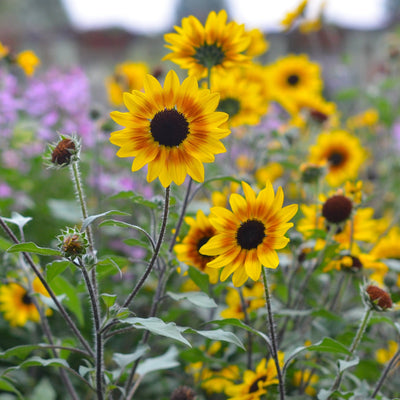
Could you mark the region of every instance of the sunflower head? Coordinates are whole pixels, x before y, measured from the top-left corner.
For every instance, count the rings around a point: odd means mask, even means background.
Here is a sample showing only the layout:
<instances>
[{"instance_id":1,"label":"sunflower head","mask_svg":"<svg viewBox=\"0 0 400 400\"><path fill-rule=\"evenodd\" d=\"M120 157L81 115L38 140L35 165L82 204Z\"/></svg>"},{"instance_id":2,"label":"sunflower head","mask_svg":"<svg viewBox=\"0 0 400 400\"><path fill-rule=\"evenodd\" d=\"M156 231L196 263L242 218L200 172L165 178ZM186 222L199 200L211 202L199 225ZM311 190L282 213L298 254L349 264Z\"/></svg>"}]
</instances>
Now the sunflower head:
<instances>
[{"instance_id":1,"label":"sunflower head","mask_svg":"<svg viewBox=\"0 0 400 400\"><path fill-rule=\"evenodd\" d=\"M178 64L181 68L189 70L189 75L194 75L198 78L206 76L210 68L221 69L231 68L232 66L246 64L249 60L249 56L244 54L252 41L253 36L245 32L243 25L239 25L233 21L227 23L227 14L225 10L221 10L218 14L214 11L209 14L204 27L197 18L192 15L182 19L182 27L175 27L176 33L165 34L164 38L167 43L166 47L173 51L165 56L164 60L170 60Z\"/></svg>"},{"instance_id":2,"label":"sunflower head","mask_svg":"<svg viewBox=\"0 0 400 400\"><path fill-rule=\"evenodd\" d=\"M350 218L353 209L353 205L351 200L347 197L342 195L334 195L326 200L322 207L322 214L325 219L330 223L335 224L339 224L344 222Z\"/></svg>"},{"instance_id":3,"label":"sunflower head","mask_svg":"<svg viewBox=\"0 0 400 400\"><path fill-rule=\"evenodd\" d=\"M61 235L57 236L57 238L59 241L59 247L64 257L74 259L82 256L86 254L88 246L88 241L85 232L81 232L75 228L68 228L67 230L63 231Z\"/></svg>"},{"instance_id":4,"label":"sunflower head","mask_svg":"<svg viewBox=\"0 0 400 400\"><path fill-rule=\"evenodd\" d=\"M131 93L124 93L124 102L129 111L124 113L116 111L111 113L112 120L126 127L124 129L111 133L110 141L121 148L116 154L120 157L134 157L131 171L136 171L148 164L147 181L151 182L158 177L161 183L165 187L169 186L173 180L178 186L183 183L187 174L200 183L204 180L204 163L214 162L214 155L227 151L220 140L229 134L229 130L221 127L229 119L226 113L216 111L219 100L219 95L211 92L207 89L199 89L197 81L194 77L187 77L181 85L175 71L171 71L167 74L163 88L153 76L147 75L144 81L144 93L135 90Z\"/></svg>"},{"instance_id":5,"label":"sunflower head","mask_svg":"<svg viewBox=\"0 0 400 400\"><path fill-rule=\"evenodd\" d=\"M80 148L81 147L80 142L75 136L60 135L59 141L55 143L49 145L47 150L44 156L45 163L48 168L61 168L65 167L78 160L79 160Z\"/></svg>"},{"instance_id":6,"label":"sunflower head","mask_svg":"<svg viewBox=\"0 0 400 400\"><path fill-rule=\"evenodd\" d=\"M384 290L377 286L373 285L368 285L363 293L363 299L367 306L373 310L378 311L386 311L392 307L392 300L390 294Z\"/></svg>"},{"instance_id":7,"label":"sunflower head","mask_svg":"<svg viewBox=\"0 0 400 400\"><path fill-rule=\"evenodd\" d=\"M291 205L282 208L283 202L283 191L279 187L275 196L271 182L267 181L265 188L257 195L247 183L242 182L244 197L238 194L232 194L229 201L231 210L221 207L211 207L210 223L216 228L216 234L200 249L200 253L216 257L206 265L211 268L223 268L220 279L224 281L233 273L233 284L238 287L243 285L249 277L256 282L260 278L262 265L268 268L277 268L279 260L276 250L285 247L290 240L284 236L286 232L293 224L288 222L297 212L297 205Z\"/></svg>"}]
</instances>

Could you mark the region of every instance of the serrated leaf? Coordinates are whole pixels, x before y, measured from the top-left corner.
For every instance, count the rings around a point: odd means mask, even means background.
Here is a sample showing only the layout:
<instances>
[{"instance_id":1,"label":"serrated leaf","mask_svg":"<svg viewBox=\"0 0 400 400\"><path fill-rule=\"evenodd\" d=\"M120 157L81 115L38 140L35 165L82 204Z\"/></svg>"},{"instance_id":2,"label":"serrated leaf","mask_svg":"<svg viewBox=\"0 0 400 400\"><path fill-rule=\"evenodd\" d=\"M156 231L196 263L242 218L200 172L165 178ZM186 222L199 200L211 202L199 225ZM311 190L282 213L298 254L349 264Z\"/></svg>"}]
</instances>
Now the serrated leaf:
<instances>
[{"instance_id":1,"label":"serrated leaf","mask_svg":"<svg viewBox=\"0 0 400 400\"><path fill-rule=\"evenodd\" d=\"M30 217L25 217L16 212L12 212L11 214L11 218L7 218L3 217L3 221L4 220L7 222L12 223L16 225L22 230L26 223L27 223L33 219Z\"/></svg>"},{"instance_id":2,"label":"serrated leaf","mask_svg":"<svg viewBox=\"0 0 400 400\"><path fill-rule=\"evenodd\" d=\"M217 341L223 341L231 343L236 345L244 350L246 350L246 349L241 341L234 333L225 331L221 329L211 330L195 330L191 328L185 329L185 333L196 333L209 339Z\"/></svg>"},{"instance_id":3,"label":"serrated leaf","mask_svg":"<svg viewBox=\"0 0 400 400\"><path fill-rule=\"evenodd\" d=\"M125 216L129 215L128 213L116 210L109 210L111 211L107 211L100 214L90 216L84 219L84 220L81 227L81 232L85 231L89 225L93 223L96 220L100 218L110 214L117 215L125 215Z\"/></svg>"},{"instance_id":4,"label":"serrated leaf","mask_svg":"<svg viewBox=\"0 0 400 400\"><path fill-rule=\"evenodd\" d=\"M166 323L162 320L156 317L144 318L134 317L121 320L121 322L129 324L137 329L145 329L155 334L171 338L185 344L191 348L191 344L183 337L181 333L181 329L178 328L176 324L172 322Z\"/></svg>"},{"instance_id":5,"label":"serrated leaf","mask_svg":"<svg viewBox=\"0 0 400 400\"><path fill-rule=\"evenodd\" d=\"M142 375L148 374L150 372L174 368L180 365L176 359L178 355L177 349L173 346L168 349L168 351L161 356L147 359L140 363L137 369L137 374Z\"/></svg>"},{"instance_id":6,"label":"serrated leaf","mask_svg":"<svg viewBox=\"0 0 400 400\"><path fill-rule=\"evenodd\" d=\"M193 304L199 307L208 308L215 308L218 306L217 305L213 299L209 297L206 293L202 292L191 292L179 293L167 292L166 294L176 301L179 301L185 299L192 303Z\"/></svg>"},{"instance_id":7,"label":"serrated leaf","mask_svg":"<svg viewBox=\"0 0 400 400\"><path fill-rule=\"evenodd\" d=\"M150 348L148 345L140 345L134 352L130 354L114 353L112 358L123 371L127 366L128 366L138 359L142 357Z\"/></svg>"},{"instance_id":8,"label":"serrated leaf","mask_svg":"<svg viewBox=\"0 0 400 400\"><path fill-rule=\"evenodd\" d=\"M54 278L62 273L67 267L71 265L70 261L64 260L57 260L46 265L46 279L49 284Z\"/></svg>"},{"instance_id":9,"label":"serrated leaf","mask_svg":"<svg viewBox=\"0 0 400 400\"><path fill-rule=\"evenodd\" d=\"M16 244L7 249L7 252L11 253L22 252L34 253L36 254L54 256L59 256L61 255L60 251L53 249L47 248L43 248L36 245L35 243L31 242L28 242L24 243Z\"/></svg>"}]
</instances>

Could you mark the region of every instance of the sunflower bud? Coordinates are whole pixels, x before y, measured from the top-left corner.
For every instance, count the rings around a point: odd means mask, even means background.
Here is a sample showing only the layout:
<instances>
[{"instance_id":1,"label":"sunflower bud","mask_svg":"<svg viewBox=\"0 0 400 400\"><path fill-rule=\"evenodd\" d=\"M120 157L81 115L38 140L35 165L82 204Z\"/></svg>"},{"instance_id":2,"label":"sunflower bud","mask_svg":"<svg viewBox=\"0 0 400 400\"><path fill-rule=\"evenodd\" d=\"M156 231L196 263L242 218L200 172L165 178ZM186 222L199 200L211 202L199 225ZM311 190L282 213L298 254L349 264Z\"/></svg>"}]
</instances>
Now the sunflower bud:
<instances>
[{"instance_id":1,"label":"sunflower bud","mask_svg":"<svg viewBox=\"0 0 400 400\"><path fill-rule=\"evenodd\" d=\"M64 257L73 259L77 257L83 256L86 252L88 245L88 241L87 241L85 233L80 231L76 229L68 228L67 231L64 231L63 234L57 237L59 241L59 247Z\"/></svg>"},{"instance_id":2,"label":"sunflower bud","mask_svg":"<svg viewBox=\"0 0 400 400\"><path fill-rule=\"evenodd\" d=\"M305 163L300 166L301 176L301 180L306 183L312 183L316 182L322 177L325 172L325 167L322 165L313 164L309 163Z\"/></svg>"},{"instance_id":3,"label":"sunflower bud","mask_svg":"<svg viewBox=\"0 0 400 400\"><path fill-rule=\"evenodd\" d=\"M375 285L369 285L365 290L364 298L368 306L372 309L376 311L385 311L392 307L392 301L389 293Z\"/></svg>"},{"instance_id":4,"label":"sunflower bud","mask_svg":"<svg viewBox=\"0 0 400 400\"><path fill-rule=\"evenodd\" d=\"M79 141L75 138L61 135L60 140L56 143L49 146L48 154L46 154L46 164L50 167L57 168L61 168L69 165L73 162L79 160L80 145Z\"/></svg>"},{"instance_id":5,"label":"sunflower bud","mask_svg":"<svg viewBox=\"0 0 400 400\"><path fill-rule=\"evenodd\" d=\"M325 219L330 223L339 224L345 221L350 218L353 207L351 200L345 196L341 195L334 195L326 200L322 208L322 214Z\"/></svg>"},{"instance_id":6,"label":"sunflower bud","mask_svg":"<svg viewBox=\"0 0 400 400\"><path fill-rule=\"evenodd\" d=\"M193 389L187 386L181 386L177 388L171 393L171 395L170 400L195 400L196 396L196 394Z\"/></svg>"}]
</instances>

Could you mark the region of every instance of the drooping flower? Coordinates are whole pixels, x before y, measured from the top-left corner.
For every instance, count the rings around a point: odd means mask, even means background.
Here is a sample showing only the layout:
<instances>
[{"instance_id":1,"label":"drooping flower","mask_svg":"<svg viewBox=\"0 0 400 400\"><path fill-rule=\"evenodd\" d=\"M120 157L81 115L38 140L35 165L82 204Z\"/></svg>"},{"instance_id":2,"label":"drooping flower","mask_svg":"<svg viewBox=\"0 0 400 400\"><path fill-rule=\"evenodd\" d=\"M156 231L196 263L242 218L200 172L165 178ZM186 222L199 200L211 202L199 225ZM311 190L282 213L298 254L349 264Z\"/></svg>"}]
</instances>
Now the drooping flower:
<instances>
[{"instance_id":1,"label":"drooping flower","mask_svg":"<svg viewBox=\"0 0 400 400\"><path fill-rule=\"evenodd\" d=\"M215 11L210 12L204 27L197 18L192 15L182 19L182 27L175 26L176 33L169 33L164 35L164 39L168 43L165 47L169 48L172 52L166 55L163 59L170 60L174 62L184 69L188 69L189 75L194 75L198 78L206 77L209 68L215 68L216 70L225 69L244 64L249 61L249 56L244 54L251 42L251 36L244 30L244 25L240 25L233 21L227 23L227 14L225 10L221 10L217 15Z\"/></svg>"},{"instance_id":2,"label":"drooping flower","mask_svg":"<svg viewBox=\"0 0 400 400\"><path fill-rule=\"evenodd\" d=\"M264 357L257 366L255 371L249 370L245 370L243 377L243 383L232 385L226 388L225 393L229 396L228 400L259 400L267 391L267 387L278 383L276 366L274 361L271 357L268 361L268 363ZM278 351L278 361L280 366L283 367L284 356L283 352Z\"/></svg>"},{"instance_id":3,"label":"drooping flower","mask_svg":"<svg viewBox=\"0 0 400 400\"><path fill-rule=\"evenodd\" d=\"M302 0L299 4L294 10L289 12L285 14L284 18L282 19L280 23L284 29L286 31L287 31L293 26L297 19L298 19L303 15L306 5L307 7L308 0Z\"/></svg>"},{"instance_id":4,"label":"drooping flower","mask_svg":"<svg viewBox=\"0 0 400 400\"><path fill-rule=\"evenodd\" d=\"M245 197L238 194L232 194L229 201L232 211L222 207L212 207L210 221L218 232L199 250L203 254L217 257L212 261L208 263L208 267L217 268L223 268L220 278L223 282L232 274L233 284L237 287L242 286L249 277L256 282L259 278L262 266L275 269L279 263L279 259L276 250L284 248L290 240L283 235L294 224L287 222L296 214L298 206L294 204L282 208L284 197L282 187L278 188L276 195L271 184L268 180L265 187L257 196L251 187L247 183L241 182Z\"/></svg>"},{"instance_id":5,"label":"drooping flower","mask_svg":"<svg viewBox=\"0 0 400 400\"><path fill-rule=\"evenodd\" d=\"M212 93L207 89L199 89L197 81L194 77L188 77L180 84L179 79L174 71L170 71L166 76L164 87L151 75L147 75L144 81L145 92L136 91L124 94L124 101L129 111L124 113L116 111L111 113L112 119L126 128L111 133L110 142L122 148L116 153L120 157L135 157L132 166L132 171L136 171L148 164L147 181L151 182L158 177L161 183L166 188L173 181L180 186L188 174L195 180L201 183L204 179L204 163L214 162L214 155L225 152L225 148L220 140L228 135L231 131L221 128L229 116L225 113L215 111L218 105L219 97L218 93Z\"/></svg>"},{"instance_id":6,"label":"drooping flower","mask_svg":"<svg viewBox=\"0 0 400 400\"><path fill-rule=\"evenodd\" d=\"M356 178L361 167L366 158L366 152L361 145L359 139L348 132L343 130L333 130L335 131L321 133L317 139L317 143L310 148L309 162L318 164L322 162L326 162L328 167L328 172L326 176L326 181L332 186L337 186L345 182L346 180Z\"/></svg>"},{"instance_id":7,"label":"drooping flower","mask_svg":"<svg viewBox=\"0 0 400 400\"><path fill-rule=\"evenodd\" d=\"M190 226L190 230L182 241L182 242L174 246L174 250L176 253L178 260L194 267L204 272L209 276L210 282L214 284L218 281L219 271L213 268L207 267L207 263L213 259L213 257L203 255L198 250L215 234L216 230L211 224L209 220L205 215L202 210L197 210L196 219L187 216L184 221Z\"/></svg>"}]
</instances>

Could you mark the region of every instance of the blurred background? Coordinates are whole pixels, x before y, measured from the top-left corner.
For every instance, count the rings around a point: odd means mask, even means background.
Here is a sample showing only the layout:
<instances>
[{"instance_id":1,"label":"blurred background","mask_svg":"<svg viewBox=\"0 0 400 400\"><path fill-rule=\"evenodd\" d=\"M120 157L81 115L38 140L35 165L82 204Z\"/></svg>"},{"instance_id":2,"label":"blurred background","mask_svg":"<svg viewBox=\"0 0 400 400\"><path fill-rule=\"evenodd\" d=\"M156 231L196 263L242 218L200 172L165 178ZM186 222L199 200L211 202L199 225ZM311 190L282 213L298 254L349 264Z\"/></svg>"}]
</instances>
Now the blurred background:
<instances>
[{"instance_id":1,"label":"blurred background","mask_svg":"<svg viewBox=\"0 0 400 400\"><path fill-rule=\"evenodd\" d=\"M230 18L245 24L247 28L260 28L266 35L271 47L260 62L272 62L279 56L290 53L308 53L311 58L321 63L324 76L329 78L326 82L326 92L349 86L363 85L380 68L385 68L381 63L388 53L388 46L393 45L386 34L395 31L400 17L400 0L326 0L323 13L323 25L319 31L303 34L296 29L284 33L279 23L287 12L294 9L301 2L297 0L177 0L84 0L0 0L0 42L17 51L28 48L34 50L42 61L41 68L52 65L63 68L70 68L78 65L84 68L90 79L92 95L96 98L104 94L104 78L111 74L115 65L125 60L144 61L154 70L160 67L165 70L177 66L159 61L168 51L164 48L163 33L172 32L174 23L180 25L181 18L193 14L203 22L210 10L226 9ZM306 18L314 18L321 6L322 0L310 0L306 10Z\"/></svg>"}]
</instances>

